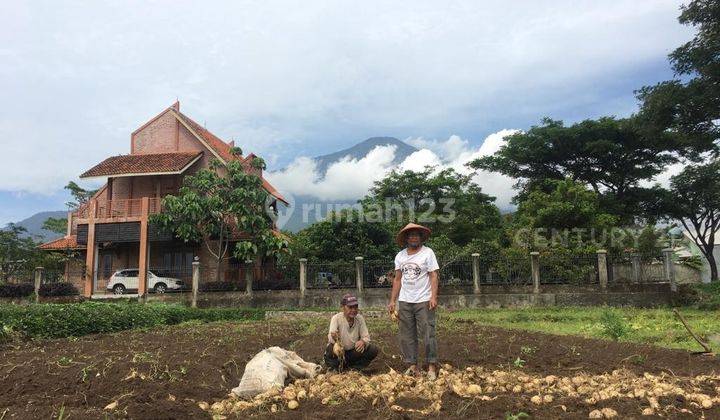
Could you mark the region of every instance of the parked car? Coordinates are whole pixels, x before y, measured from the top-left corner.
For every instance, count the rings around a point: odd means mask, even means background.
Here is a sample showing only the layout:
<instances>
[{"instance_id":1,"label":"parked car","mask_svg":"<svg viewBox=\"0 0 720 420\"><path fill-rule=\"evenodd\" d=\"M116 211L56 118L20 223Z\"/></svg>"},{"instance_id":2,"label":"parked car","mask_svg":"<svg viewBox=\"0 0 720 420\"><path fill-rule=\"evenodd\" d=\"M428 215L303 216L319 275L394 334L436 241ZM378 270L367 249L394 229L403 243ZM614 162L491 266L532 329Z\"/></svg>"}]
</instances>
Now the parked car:
<instances>
[{"instance_id":1,"label":"parked car","mask_svg":"<svg viewBox=\"0 0 720 420\"><path fill-rule=\"evenodd\" d=\"M123 269L115 272L110 278L107 285L107 290L119 295L126 293L129 290L137 290L139 283L139 269ZM148 270L147 283L148 281L148 290L157 293L164 293L169 290L181 290L184 286L184 282L180 279L168 277L160 277Z\"/></svg>"}]
</instances>

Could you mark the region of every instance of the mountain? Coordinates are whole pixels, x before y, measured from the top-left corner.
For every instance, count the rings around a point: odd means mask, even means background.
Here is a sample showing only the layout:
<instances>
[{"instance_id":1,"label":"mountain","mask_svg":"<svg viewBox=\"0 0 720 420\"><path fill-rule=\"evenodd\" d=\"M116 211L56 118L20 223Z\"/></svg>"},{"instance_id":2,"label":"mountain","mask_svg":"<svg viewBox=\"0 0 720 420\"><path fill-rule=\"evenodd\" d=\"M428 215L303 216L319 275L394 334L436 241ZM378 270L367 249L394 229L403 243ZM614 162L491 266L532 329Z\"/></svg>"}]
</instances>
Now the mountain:
<instances>
[{"instance_id":1,"label":"mountain","mask_svg":"<svg viewBox=\"0 0 720 420\"><path fill-rule=\"evenodd\" d=\"M377 146L384 146L391 145L396 147L393 165L399 164L418 149L393 137L372 137L343 150L324 155L314 157L320 175L324 177L329 166L345 157L360 160ZM48 217L63 218L67 216L67 211L44 211L16 223L27 229L28 235L33 237L37 240L47 241L57 238L63 235L41 229L43 223ZM311 213L308 220L303 220L303 205L319 203L316 198L303 196L295 196L295 202L293 214L282 229L297 231L316 221L318 217L326 216L326 212L319 216ZM323 203L322 209L326 209L326 204L344 205L343 204L353 205L356 201L341 201Z\"/></svg>"},{"instance_id":2,"label":"mountain","mask_svg":"<svg viewBox=\"0 0 720 420\"><path fill-rule=\"evenodd\" d=\"M393 165L398 165L418 149L393 137L372 137L343 150L311 158L316 162L318 174L323 178L332 164L346 157L357 160L362 159L377 146L386 146L390 145L396 147ZM293 208L289 218L280 228L296 232L317 221L327 216L327 209L331 206L355 205L357 200L335 200L327 201L319 200L315 197L302 195L295 195ZM319 205L320 215L313 210L308 213L304 208L316 209L316 205Z\"/></svg>"},{"instance_id":3,"label":"mountain","mask_svg":"<svg viewBox=\"0 0 720 420\"><path fill-rule=\"evenodd\" d=\"M396 149L393 164L400 164L407 156L419 150L418 149L399 140L393 137L371 137L351 147L332 153L320 156L317 156L313 158L317 165L318 171L323 177L329 166L334 163L347 156L358 160L364 157L377 146L385 146L389 145L396 146Z\"/></svg>"},{"instance_id":4,"label":"mountain","mask_svg":"<svg viewBox=\"0 0 720 420\"><path fill-rule=\"evenodd\" d=\"M45 242L62 236L64 235L42 229L42 226L45 220L51 217L58 218L67 218L67 211L43 211L36 214L16 223L16 225L24 227L27 231L25 237L29 236L36 240Z\"/></svg>"}]
</instances>

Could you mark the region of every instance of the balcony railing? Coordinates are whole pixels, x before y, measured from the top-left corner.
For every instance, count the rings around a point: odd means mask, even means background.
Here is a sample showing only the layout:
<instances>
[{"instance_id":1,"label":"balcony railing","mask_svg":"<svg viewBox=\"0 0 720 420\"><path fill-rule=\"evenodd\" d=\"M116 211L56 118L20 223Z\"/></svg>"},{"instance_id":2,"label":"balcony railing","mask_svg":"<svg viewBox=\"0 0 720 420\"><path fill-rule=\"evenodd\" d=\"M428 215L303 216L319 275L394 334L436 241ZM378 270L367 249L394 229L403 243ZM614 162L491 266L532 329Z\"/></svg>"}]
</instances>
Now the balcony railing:
<instances>
[{"instance_id":1,"label":"balcony railing","mask_svg":"<svg viewBox=\"0 0 720 420\"><path fill-rule=\"evenodd\" d=\"M96 219L128 219L139 218L143 216L143 198L135 198L131 199L99 200L92 200L73 213L73 218L80 220L93 218ZM147 215L155 214L161 212L162 202L162 198L147 198L148 202L147 207Z\"/></svg>"}]
</instances>

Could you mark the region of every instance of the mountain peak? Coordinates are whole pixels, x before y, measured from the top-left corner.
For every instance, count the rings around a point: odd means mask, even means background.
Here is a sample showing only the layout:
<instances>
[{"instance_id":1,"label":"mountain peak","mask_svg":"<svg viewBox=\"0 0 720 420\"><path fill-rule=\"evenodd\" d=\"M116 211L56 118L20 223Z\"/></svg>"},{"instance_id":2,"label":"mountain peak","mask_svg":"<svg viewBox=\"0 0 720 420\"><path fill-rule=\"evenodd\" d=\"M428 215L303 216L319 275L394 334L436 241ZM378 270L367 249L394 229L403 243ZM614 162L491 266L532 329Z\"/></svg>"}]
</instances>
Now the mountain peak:
<instances>
[{"instance_id":1,"label":"mountain peak","mask_svg":"<svg viewBox=\"0 0 720 420\"><path fill-rule=\"evenodd\" d=\"M393 137L378 136L366 139L348 148L329 154L318 156L313 158L317 165L317 169L321 176L324 176L329 166L343 158L348 157L359 160L365 156L376 147L390 145L396 147L393 163L397 164L403 161L408 156L418 150L418 149Z\"/></svg>"}]
</instances>

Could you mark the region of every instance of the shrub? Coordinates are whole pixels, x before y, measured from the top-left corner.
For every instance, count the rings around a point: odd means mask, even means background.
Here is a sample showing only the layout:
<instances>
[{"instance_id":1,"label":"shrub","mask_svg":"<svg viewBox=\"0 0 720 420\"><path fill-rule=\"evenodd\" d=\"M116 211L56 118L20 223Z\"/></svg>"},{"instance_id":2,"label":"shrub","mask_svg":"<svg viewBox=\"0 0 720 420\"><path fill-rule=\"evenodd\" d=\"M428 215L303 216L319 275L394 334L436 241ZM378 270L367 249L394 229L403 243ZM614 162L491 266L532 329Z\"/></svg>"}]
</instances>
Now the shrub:
<instances>
[{"instance_id":1,"label":"shrub","mask_svg":"<svg viewBox=\"0 0 720 420\"><path fill-rule=\"evenodd\" d=\"M196 309L177 305L124 303L126 304L109 303L83 302L84 303L69 304L0 305L0 328L8 327L28 337L55 338L122 331L127 329L176 324L191 320L213 321L232 320L264 319L263 310L228 308Z\"/></svg>"},{"instance_id":2,"label":"shrub","mask_svg":"<svg viewBox=\"0 0 720 420\"><path fill-rule=\"evenodd\" d=\"M13 284L5 283L7 284L0 284L0 297L8 297L12 298L25 297L32 295L34 292L34 285L29 283Z\"/></svg>"},{"instance_id":3,"label":"shrub","mask_svg":"<svg viewBox=\"0 0 720 420\"><path fill-rule=\"evenodd\" d=\"M605 310L601 315L600 319L603 335L607 336L616 341L624 337L629 333L630 329L623 317L616 312L611 310Z\"/></svg>"},{"instance_id":4,"label":"shrub","mask_svg":"<svg viewBox=\"0 0 720 420\"><path fill-rule=\"evenodd\" d=\"M676 303L683 306L690 306L704 310L716 310L720 309L720 282L715 282L713 283L687 285L689 284L680 285L679 292L676 298Z\"/></svg>"},{"instance_id":5,"label":"shrub","mask_svg":"<svg viewBox=\"0 0 720 420\"><path fill-rule=\"evenodd\" d=\"M72 283L62 282L56 283L49 283L40 285L39 294L41 296L67 296L78 295L79 293L76 287Z\"/></svg>"}]
</instances>

